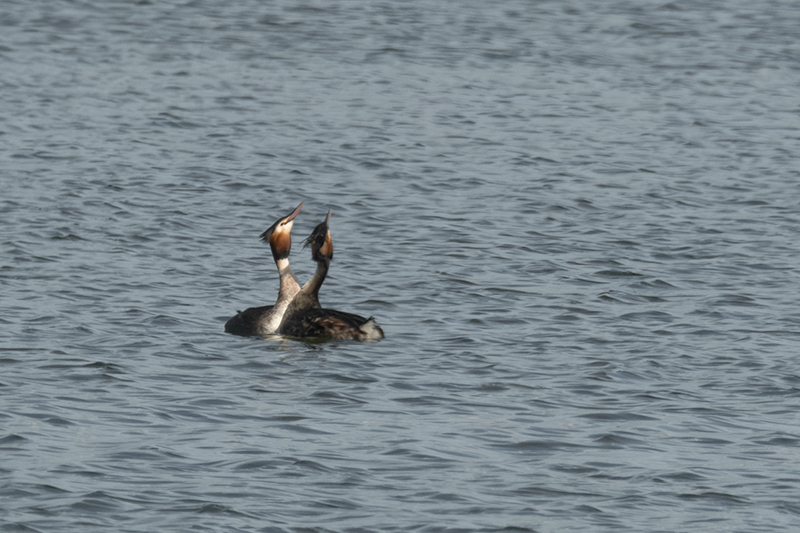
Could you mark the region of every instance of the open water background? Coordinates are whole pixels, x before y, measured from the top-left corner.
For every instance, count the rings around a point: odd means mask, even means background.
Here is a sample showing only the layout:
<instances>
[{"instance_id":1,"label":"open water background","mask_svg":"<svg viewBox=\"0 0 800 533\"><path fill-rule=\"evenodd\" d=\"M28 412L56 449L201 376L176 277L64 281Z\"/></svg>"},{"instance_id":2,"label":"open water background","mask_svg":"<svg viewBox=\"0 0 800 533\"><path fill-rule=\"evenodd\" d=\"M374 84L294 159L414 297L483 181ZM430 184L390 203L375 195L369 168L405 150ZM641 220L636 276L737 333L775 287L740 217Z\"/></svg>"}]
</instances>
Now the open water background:
<instances>
[{"instance_id":1,"label":"open water background","mask_svg":"<svg viewBox=\"0 0 800 533\"><path fill-rule=\"evenodd\" d=\"M787 1L337 1L9 1L0 14L0 531L53 532L659 531L788 531L800 527L800 314L798 310L800 5ZM295 225L294 269L303 280L313 271L309 255L298 244L332 207L335 259L321 298L330 307L377 317L388 338L375 344L266 341L223 334L223 322L238 309L273 302L277 288L275 268L257 235L303 199L307 205Z\"/></svg>"}]
</instances>

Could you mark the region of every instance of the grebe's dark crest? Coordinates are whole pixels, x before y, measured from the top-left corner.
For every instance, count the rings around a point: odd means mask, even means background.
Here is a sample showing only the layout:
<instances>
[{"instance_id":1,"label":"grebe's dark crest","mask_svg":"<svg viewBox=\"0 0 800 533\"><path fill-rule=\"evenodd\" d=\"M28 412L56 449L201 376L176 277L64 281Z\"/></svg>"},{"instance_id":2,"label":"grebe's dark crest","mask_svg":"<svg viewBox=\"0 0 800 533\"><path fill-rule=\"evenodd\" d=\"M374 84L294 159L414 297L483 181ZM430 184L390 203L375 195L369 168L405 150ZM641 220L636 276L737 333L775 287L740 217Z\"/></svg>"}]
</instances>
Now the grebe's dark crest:
<instances>
[{"instance_id":1,"label":"grebe's dark crest","mask_svg":"<svg viewBox=\"0 0 800 533\"><path fill-rule=\"evenodd\" d=\"M318 225L304 243L311 247L312 258L317 264L317 269L310 279L300 290L294 298L285 313L278 331L279 334L292 337L301 337L334 340L377 340L385 337L382 330L371 317L367 319L358 315L330 309L322 309L318 299L318 292L327 274L333 254L333 247L329 227L331 211L329 210L324 222Z\"/></svg>"},{"instance_id":2,"label":"grebe's dark crest","mask_svg":"<svg viewBox=\"0 0 800 533\"><path fill-rule=\"evenodd\" d=\"M267 335L276 333L285 312L291 301L300 289L299 282L289 266L289 257L291 246L291 232L294 220L302 209L302 201L292 213L278 220L269 228L260 235L261 241L269 245L280 276L280 289L275 305L250 308L238 313L225 324L225 331L229 333L248 336L253 335Z\"/></svg>"}]
</instances>

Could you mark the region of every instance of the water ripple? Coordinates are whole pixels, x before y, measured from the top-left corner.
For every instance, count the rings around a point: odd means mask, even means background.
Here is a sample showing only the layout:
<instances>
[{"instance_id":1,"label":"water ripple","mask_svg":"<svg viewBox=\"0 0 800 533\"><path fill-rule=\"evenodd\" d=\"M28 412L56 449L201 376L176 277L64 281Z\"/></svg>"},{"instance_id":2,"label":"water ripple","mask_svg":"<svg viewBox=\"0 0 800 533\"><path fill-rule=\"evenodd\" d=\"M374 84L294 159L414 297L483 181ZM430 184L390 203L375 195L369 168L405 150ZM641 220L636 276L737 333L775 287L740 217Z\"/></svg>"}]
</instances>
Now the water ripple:
<instances>
[{"instance_id":1,"label":"water ripple","mask_svg":"<svg viewBox=\"0 0 800 533\"><path fill-rule=\"evenodd\" d=\"M0 232L0 349L2 529L28 531L118 530L123 531L691 531L698 529L788 531L800 524L796 459L798 383L795 238L800 217L796 203L796 18L790 5L670 3L647 7L623 0L590 7L578 1L437 4L426 1L300 5L233 0L223 7L197 1L177 8L167 3L8 5L0 17L3 189ZM330 207L336 256L322 292L325 305L378 318L388 337L379 343L320 343L232 337L221 329L234 310L271 302L277 283L274 265L258 237L280 211L305 200L294 234L302 239ZM291 266L302 280L314 271L308 253L295 245Z\"/></svg>"}]
</instances>

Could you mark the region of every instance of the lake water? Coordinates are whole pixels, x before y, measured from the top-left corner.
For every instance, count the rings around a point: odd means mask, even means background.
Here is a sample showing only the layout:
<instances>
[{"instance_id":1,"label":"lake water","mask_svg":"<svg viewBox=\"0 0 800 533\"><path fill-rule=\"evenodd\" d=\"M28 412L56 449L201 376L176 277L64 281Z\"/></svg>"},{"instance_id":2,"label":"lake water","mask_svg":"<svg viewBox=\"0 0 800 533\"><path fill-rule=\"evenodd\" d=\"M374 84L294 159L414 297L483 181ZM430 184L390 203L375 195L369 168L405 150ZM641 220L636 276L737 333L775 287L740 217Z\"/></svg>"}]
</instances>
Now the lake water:
<instances>
[{"instance_id":1,"label":"lake water","mask_svg":"<svg viewBox=\"0 0 800 533\"><path fill-rule=\"evenodd\" d=\"M32 532L273 532L474 531L783 532L800 526L800 311L798 307L800 6L791 2L633 1L273 1L104 2L4 2L0 22L0 530ZM335 255L321 298L325 306L375 317L387 335L380 343L308 343L227 336L222 325L237 309L273 303L278 286L275 267L257 235L303 200L306 204L294 227L293 270L305 281L314 267L301 241L331 208Z\"/></svg>"}]
</instances>

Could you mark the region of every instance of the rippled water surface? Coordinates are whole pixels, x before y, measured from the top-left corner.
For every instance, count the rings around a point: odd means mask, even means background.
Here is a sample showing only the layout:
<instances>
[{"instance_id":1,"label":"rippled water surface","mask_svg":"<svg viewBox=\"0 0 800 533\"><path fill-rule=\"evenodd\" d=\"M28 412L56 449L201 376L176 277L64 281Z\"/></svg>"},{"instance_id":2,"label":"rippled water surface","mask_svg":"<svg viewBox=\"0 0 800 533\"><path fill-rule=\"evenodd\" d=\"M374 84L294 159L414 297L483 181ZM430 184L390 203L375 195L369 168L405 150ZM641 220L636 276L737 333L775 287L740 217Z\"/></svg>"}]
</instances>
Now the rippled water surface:
<instances>
[{"instance_id":1,"label":"rippled water surface","mask_svg":"<svg viewBox=\"0 0 800 533\"><path fill-rule=\"evenodd\" d=\"M800 7L790 2L643 1L367 2L277 1L105 2L4 2L0 19L0 523L2 531L238 531L245 532L466 531L789 531L800 526L800 317L798 310ZM322 292L323 305L378 318L388 337L379 343L308 343L227 336L222 325L237 309L274 302L278 274L257 235L303 200L306 205L294 228L293 268L305 280L313 264L299 243L331 208L336 256Z\"/></svg>"}]
</instances>

